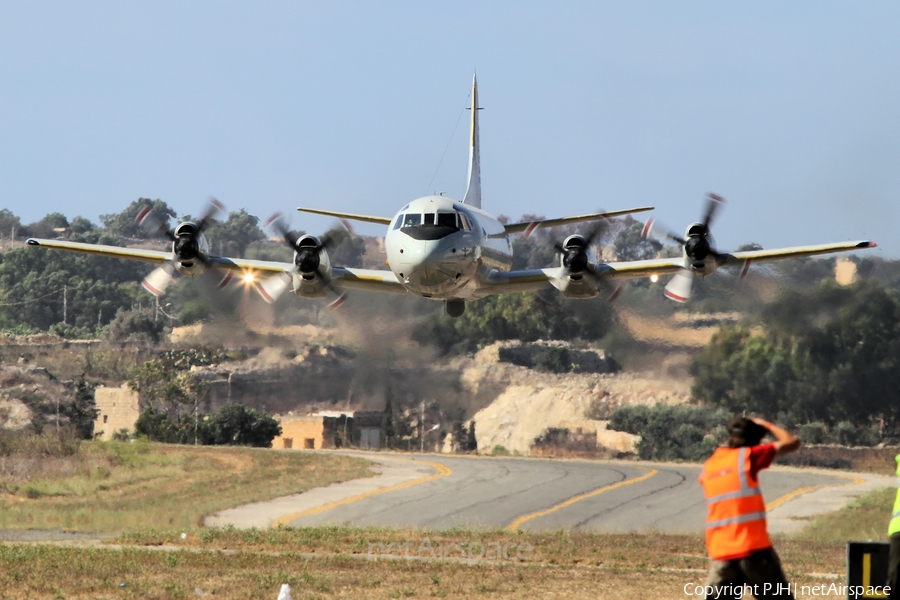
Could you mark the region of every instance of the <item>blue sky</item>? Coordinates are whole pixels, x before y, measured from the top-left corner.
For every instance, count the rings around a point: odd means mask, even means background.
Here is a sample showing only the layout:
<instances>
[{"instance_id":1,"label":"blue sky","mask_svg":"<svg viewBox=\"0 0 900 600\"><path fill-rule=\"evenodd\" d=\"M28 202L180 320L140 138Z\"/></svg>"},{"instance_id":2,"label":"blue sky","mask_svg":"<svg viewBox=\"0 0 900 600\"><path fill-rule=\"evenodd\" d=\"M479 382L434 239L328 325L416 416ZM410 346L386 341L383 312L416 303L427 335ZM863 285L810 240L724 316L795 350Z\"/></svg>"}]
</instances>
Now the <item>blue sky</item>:
<instances>
[{"instance_id":1,"label":"blue sky","mask_svg":"<svg viewBox=\"0 0 900 600\"><path fill-rule=\"evenodd\" d=\"M84 2L5 2L0 5L0 203L28 223L54 211L91 218L120 210L137 197L161 198L182 213L196 213L209 195L263 217L301 205L389 216L411 199L438 190L460 199L466 186L466 103L473 71L477 70L481 93L483 203L487 210L517 217L525 212L557 216L652 203L659 219L679 231L699 216L705 192L716 191L729 201L713 229L722 250L755 240L765 247L855 239L875 239L880 257L900 258L900 30L900 4L889 2L547 2ZM328 219L292 214L293 226L315 232L329 227ZM380 233L379 227L361 226L362 233Z\"/></svg>"}]
</instances>

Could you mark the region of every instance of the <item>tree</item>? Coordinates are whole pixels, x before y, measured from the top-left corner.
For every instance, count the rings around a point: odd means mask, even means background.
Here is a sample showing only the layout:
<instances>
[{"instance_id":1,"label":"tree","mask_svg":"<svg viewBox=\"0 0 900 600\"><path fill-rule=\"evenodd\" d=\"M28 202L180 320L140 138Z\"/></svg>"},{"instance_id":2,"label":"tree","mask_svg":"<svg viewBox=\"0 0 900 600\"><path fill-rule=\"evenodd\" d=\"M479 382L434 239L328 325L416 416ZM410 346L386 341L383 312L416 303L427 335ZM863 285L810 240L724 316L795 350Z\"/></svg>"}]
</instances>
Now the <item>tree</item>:
<instances>
[{"instance_id":1,"label":"tree","mask_svg":"<svg viewBox=\"0 0 900 600\"><path fill-rule=\"evenodd\" d=\"M65 414L81 439L89 440L93 438L95 421L100 412L96 407L94 388L87 383L83 373L76 383L74 398L64 409Z\"/></svg>"},{"instance_id":2,"label":"tree","mask_svg":"<svg viewBox=\"0 0 900 600\"><path fill-rule=\"evenodd\" d=\"M384 440L384 446L387 448L394 448L396 443L396 432L395 428L392 395L391 391L388 387L385 392L385 406L382 413L382 436Z\"/></svg>"},{"instance_id":3,"label":"tree","mask_svg":"<svg viewBox=\"0 0 900 600\"><path fill-rule=\"evenodd\" d=\"M240 445L258 447L271 447L272 441L276 436L281 434L281 427L273 417L240 404L227 405L210 418L208 423L209 433L213 444L222 445Z\"/></svg>"},{"instance_id":4,"label":"tree","mask_svg":"<svg viewBox=\"0 0 900 600\"><path fill-rule=\"evenodd\" d=\"M474 452L477 451L477 442L475 430L475 420L469 422L469 426L467 430L467 435L465 445L465 449L470 452Z\"/></svg>"},{"instance_id":5,"label":"tree","mask_svg":"<svg viewBox=\"0 0 900 600\"><path fill-rule=\"evenodd\" d=\"M13 249L5 254L0 269L0 290L5 303L0 312L6 321L37 330L46 331L53 325L61 322L91 331L111 320L118 309L130 307L139 292L140 271L136 271L131 262L31 247Z\"/></svg>"},{"instance_id":6,"label":"tree","mask_svg":"<svg viewBox=\"0 0 900 600\"><path fill-rule=\"evenodd\" d=\"M265 233L260 229L258 217L248 214L244 208L230 213L226 221L213 221L205 232L213 253L223 256L243 257L248 245L266 239Z\"/></svg>"},{"instance_id":7,"label":"tree","mask_svg":"<svg viewBox=\"0 0 900 600\"><path fill-rule=\"evenodd\" d=\"M147 406L141 412L135 424L135 434L147 436L152 441L171 443L175 442L177 435L176 430L165 411L151 406Z\"/></svg>"},{"instance_id":8,"label":"tree","mask_svg":"<svg viewBox=\"0 0 900 600\"><path fill-rule=\"evenodd\" d=\"M176 218L177 213L161 200L151 200L147 198L139 198L131 203L122 212L100 215L100 219L107 232L114 236L145 239L153 236L157 233L141 226L136 222L137 215L150 204L153 214L166 222L172 218Z\"/></svg>"},{"instance_id":9,"label":"tree","mask_svg":"<svg viewBox=\"0 0 900 600\"><path fill-rule=\"evenodd\" d=\"M51 239L61 236L59 230L68 229L69 225L67 218L61 213L55 212L47 215L40 220L27 226L27 228L31 236L39 238L46 238Z\"/></svg>"},{"instance_id":10,"label":"tree","mask_svg":"<svg viewBox=\"0 0 900 600\"><path fill-rule=\"evenodd\" d=\"M86 218L77 215L69 224L72 234L83 234L91 232L96 229L96 225Z\"/></svg>"},{"instance_id":11,"label":"tree","mask_svg":"<svg viewBox=\"0 0 900 600\"><path fill-rule=\"evenodd\" d=\"M0 209L0 237L5 237L13 234L14 231L21 235L22 226L19 217L15 215L9 210L4 208L5 209Z\"/></svg>"},{"instance_id":12,"label":"tree","mask_svg":"<svg viewBox=\"0 0 900 600\"><path fill-rule=\"evenodd\" d=\"M656 240L643 238L642 233L644 225L636 220L626 228L619 232L615 239L616 256L619 261L627 261L646 260L654 257L659 253L662 248L662 244Z\"/></svg>"},{"instance_id":13,"label":"tree","mask_svg":"<svg viewBox=\"0 0 900 600\"><path fill-rule=\"evenodd\" d=\"M150 342L159 342L165 327L165 317L157 319L153 309L133 310L125 310L120 308L116 313L115 317L104 329L101 335L104 340L116 342L138 340Z\"/></svg>"}]
</instances>

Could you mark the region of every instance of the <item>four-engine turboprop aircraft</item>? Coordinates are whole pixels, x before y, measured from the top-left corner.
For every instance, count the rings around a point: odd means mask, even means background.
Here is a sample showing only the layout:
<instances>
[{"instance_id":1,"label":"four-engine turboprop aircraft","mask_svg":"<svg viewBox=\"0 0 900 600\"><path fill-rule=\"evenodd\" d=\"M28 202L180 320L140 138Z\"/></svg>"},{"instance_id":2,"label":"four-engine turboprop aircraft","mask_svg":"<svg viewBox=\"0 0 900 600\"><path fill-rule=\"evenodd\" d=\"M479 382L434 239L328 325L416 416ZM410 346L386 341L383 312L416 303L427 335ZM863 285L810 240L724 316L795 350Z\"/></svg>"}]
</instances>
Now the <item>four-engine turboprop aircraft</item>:
<instances>
[{"instance_id":1,"label":"four-engine turboprop aircraft","mask_svg":"<svg viewBox=\"0 0 900 600\"><path fill-rule=\"evenodd\" d=\"M261 295L271 303L289 286L297 296L343 299L342 288L405 294L445 301L446 312L453 317L463 314L466 302L495 294L538 290L552 285L568 298L591 298L603 293L615 297L619 280L657 275L676 274L666 289L666 296L681 301L688 299L693 276L705 276L721 266L742 265L744 275L750 263L862 249L876 246L874 242L858 241L724 254L712 249L709 226L714 208L722 201L713 195L704 221L689 227L684 239L666 234L683 246L683 257L608 263L591 261L591 243L599 228L586 235L571 235L554 247L560 257L558 265L547 268L511 271L512 255L511 233L531 234L537 227L549 227L593 221L652 209L648 207L505 225L481 208L481 200L477 81L473 79L467 192L461 202L442 196L425 196L407 204L392 218L362 215L308 208L299 211L386 225L385 245L390 271L332 266L327 252L334 238L308 235L299 236L289 231L278 213L266 222L295 251L293 264L211 256L203 250L198 262L206 269L224 270L229 276L239 272L246 281L253 281ZM28 239L30 245L103 255L173 266L184 273L185 262L179 259L177 241L173 241L173 252L138 250L55 240ZM644 234L655 231L650 220ZM145 284L154 294L162 291ZM202 235L200 228L194 227L197 236Z\"/></svg>"}]
</instances>

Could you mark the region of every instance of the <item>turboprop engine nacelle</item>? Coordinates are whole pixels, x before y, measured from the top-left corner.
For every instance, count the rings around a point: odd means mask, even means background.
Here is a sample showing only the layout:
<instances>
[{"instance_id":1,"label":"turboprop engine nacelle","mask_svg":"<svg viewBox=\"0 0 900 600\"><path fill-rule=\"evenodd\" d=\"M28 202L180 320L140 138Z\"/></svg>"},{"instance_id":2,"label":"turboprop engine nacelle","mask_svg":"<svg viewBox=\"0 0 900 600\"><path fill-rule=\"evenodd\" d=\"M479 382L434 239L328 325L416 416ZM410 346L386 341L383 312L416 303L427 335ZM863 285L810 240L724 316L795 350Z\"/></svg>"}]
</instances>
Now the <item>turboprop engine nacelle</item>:
<instances>
[{"instance_id":1,"label":"turboprop engine nacelle","mask_svg":"<svg viewBox=\"0 0 900 600\"><path fill-rule=\"evenodd\" d=\"M311 235L304 235L297 240L294 255L294 262L296 269L293 275L293 288L295 295L303 297L322 297L328 293L328 285L331 280L332 274L331 266L327 251L319 239Z\"/></svg>"},{"instance_id":2,"label":"turboprop engine nacelle","mask_svg":"<svg viewBox=\"0 0 900 600\"><path fill-rule=\"evenodd\" d=\"M561 255L561 265L566 271L566 275L552 284L566 297L571 298L590 298L598 295L598 283L591 270L590 264L588 239L581 235L569 235L563 242L558 251Z\"/></svg>"},{"instance_id":3,"label":"turboprop engine nacelle","mask_svg":"<svg viewBox=\"0 0 900 600\"><path fill-rule=\"evenodd\" d=\"M691 269L696 275L705 276L715 271L717 266L715 257L714 242L708 227L701 223L692 223L686 230L684 238L683 252Z\"/></svg>"},{"instance_id":4,"label":"turboprop engine nacelle","mask_svg":"<svg viewBox=\"0 0 900 600\"><path fill-rule=\"evenodd\" d=\"M209 244L201 229L197 224L190 222L183 222L177 226L174 232L174 238L172 247L175 267L183 275L199 275L206 271L206 258L209 254Z\"/></svg>"}]
</instances>

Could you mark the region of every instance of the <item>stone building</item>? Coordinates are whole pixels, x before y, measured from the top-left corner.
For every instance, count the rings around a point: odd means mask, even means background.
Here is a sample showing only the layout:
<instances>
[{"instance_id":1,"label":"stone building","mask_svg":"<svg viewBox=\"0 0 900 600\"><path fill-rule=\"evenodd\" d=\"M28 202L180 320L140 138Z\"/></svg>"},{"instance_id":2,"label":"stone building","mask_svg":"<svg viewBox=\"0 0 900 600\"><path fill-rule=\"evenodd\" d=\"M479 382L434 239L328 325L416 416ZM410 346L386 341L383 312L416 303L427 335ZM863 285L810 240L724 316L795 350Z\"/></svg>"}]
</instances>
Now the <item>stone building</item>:
<instances>
[{"instance_id":1,"label":"stone building","mask_svg":"<svg viewBox=\"0 0 900 600\"><path fill-rule=\"evenodd\" d=\"M116 431L123 429L133 432L135 428L135 423L140 415L139 394L125 384L118 388L109 388L101 385L95 389L95 398L96 408L100 411L94 425L95 438L103 440L110 440Z\"/></svg>"},{"instance_id":2,"label":"stone building","mask_svg":"<svg viewBox=\"0 0 900 600\"><path fill-rule=\"evenodd\" d=\"M321 449L349 447L380 449L381 425L381 411L357 411L349 414L333 411L324 411L304 416L285 415L279 418L283 433L274 439L271 447L279 449Z\"/></svg>"}]
</instances>

